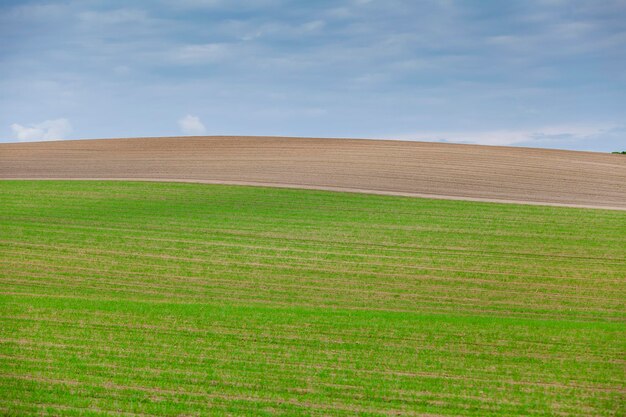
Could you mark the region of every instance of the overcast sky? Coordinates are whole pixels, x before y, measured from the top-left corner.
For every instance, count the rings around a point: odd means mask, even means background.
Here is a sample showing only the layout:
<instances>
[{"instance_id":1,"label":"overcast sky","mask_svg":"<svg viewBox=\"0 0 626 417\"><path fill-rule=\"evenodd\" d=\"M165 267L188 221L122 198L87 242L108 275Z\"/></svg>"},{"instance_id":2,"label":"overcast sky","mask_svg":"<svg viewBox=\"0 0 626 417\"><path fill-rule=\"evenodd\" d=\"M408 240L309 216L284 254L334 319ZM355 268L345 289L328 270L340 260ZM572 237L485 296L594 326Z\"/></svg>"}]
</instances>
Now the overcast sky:
<instances>
[{"instance_id":1,"label":"overcast sky","mask_svg":"<svg viewBox=\"0 0 626 417\"><path fill-rule=\"evenodd\" d=\"M626 149L626 0L495 0L453 1L385 0L289 1L285 0L19 1L0 1L0 141L15 141L115 137L191 135L265 135L386 138L609 151Z\"/></svg>"}]
</instances>

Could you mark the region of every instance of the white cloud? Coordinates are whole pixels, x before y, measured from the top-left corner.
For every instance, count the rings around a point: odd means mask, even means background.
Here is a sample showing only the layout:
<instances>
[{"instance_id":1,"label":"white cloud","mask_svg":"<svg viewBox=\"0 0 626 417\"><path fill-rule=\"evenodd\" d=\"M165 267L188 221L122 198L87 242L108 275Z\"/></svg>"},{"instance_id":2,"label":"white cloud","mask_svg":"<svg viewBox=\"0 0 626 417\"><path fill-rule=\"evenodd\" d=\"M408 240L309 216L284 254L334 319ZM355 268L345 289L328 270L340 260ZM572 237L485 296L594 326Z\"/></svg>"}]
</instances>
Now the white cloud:
<instances>
[{"instance_id":1,"label":"white cloud","mask_svg":"<svg viewBox=\"0 0 626 417\"><path fill-rule=\"evenodd\" d=\"M421 132L409 135L401 135L399 139L412 140L440 141L445 142L505 146L522 144L525 146L544 145L549 142L553 143L589 140L616 129L616 125L555 125L542 127L535 129L509 129L485 131L450 131L446 132L440 131Z\"/></svg>"},{"instance_id":2,"label":"white cloud","mask_svg":"<svg viewBox=\"0 0 626 417\"><path fill-rule=\"evenodd\" d=\"M228 53L228 45L219 43L208 43L210 44L192 45L186 45L178 49L176 55L177 61L182 62L194 63L207 62L217 62L225 58Z\"/></svg>"},{"instance_id":3,"label":"white cloud","mask_svg":"<svg viewBox=\"0 0 626 417\"><path fill-rule=\"evenodd\" d=\"M198 117L191 115L187 115L178 121L179 126L183 134L188 135L197 136L206 134L206 129L204 125Z\"/></svg>"},{"instance_id":4,"label":"white cloud","mask_svg":"<svg viewBox=\"0 0 626 417\"><path fill-rule=\"evenodd\" d=\"M82 12L78 14L79 19L84 23L90 25L96 25L98 24L107 25L126 24L131 23L144 22L148 20L147 14L144 10L132 9L115 9L117 10L105 11L90 11Z\"/></svg>"},{"instance_id":5,"label":"white cloud","mask_svg":"<svg viewBox=\"0 0 626 417\"><path fill-rule=\"evenodd\" d=\"M279 6L283 2L280 0L254 0L256 1L243 0L166 0L161 1L170 7L181 9L205 9L209 10L213 9L242 10L253 10Z\"/></svg>"},{"instance_id":6,"label":"white cloud","mask_svg":"<svg viewBox=\"0 0 626 417\"><path fill-rule=\"evenodd\" d=\"M57 19L68 13L70 6L66 4L26 4L22 5L19 5L13 8L9 8L8 10L3 10L3 14L1 17L5 17L12 20L45 20L47 21Z\"/></svg>"},{"instance_id":7,"label":"white cloud","mask_svg":"<svg viewBox=\"0 0 626 417\"><path fill-rule=\"evenodd\" d=\"M316 30L324 28L326 24L326 22L322 20L314 20L302 25L302 29L305 31L316 31Z\"/></svg>"},{"instance_id":8,"label":"white cloud","mask_svg":"<svg viewBox=\"0 0 626 417\"><path fill-rule=\"evenodd\" d=\"M25 126L15 123L11 125L11 129L12 129L16 138L21 142L36 141L42 141L61 140L65 138L67 134L72 133L72 128L70 123L67 119L61 118L62 119L48 120L41 123Z\"/></svg>"}]
</instances>

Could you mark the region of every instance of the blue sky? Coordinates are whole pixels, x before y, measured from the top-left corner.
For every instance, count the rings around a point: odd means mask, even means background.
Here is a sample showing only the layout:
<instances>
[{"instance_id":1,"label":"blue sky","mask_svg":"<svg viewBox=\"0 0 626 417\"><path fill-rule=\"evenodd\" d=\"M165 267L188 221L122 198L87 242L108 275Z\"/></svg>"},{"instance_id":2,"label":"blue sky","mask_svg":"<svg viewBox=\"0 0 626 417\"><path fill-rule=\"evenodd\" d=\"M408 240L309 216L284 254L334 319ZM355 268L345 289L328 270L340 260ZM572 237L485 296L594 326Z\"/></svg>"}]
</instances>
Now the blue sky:
<instances>
[{"instance_id":1,"label":"blue sky","mask_svg":"<svg viewBox=\"0 0 626 417\"><path fill-rule=\"evenodd\" d=\"M584 0L457 1L383 0L291 1L284 0L18 1L0 2L0 142L16 141L116 137L189 135L265 135L382 138L543 147L604 151L626 149L626 0Z\"/></svg>"}]
</instances>

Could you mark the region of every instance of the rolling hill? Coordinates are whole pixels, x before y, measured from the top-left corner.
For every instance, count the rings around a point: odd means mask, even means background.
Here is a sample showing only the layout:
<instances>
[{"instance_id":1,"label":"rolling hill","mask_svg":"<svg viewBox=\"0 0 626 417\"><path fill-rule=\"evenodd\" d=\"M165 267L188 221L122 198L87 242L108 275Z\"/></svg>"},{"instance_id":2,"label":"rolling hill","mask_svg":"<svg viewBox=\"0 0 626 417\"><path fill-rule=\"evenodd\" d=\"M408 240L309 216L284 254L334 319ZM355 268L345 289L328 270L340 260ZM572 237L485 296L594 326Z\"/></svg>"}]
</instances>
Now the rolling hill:
<instances>
[{"instance_id":1,"label":"rolling hill","mask_svg":"<svg viewBox=\"0 0 626 417\"><path fill-rule=\"evenodd\" d=\"M0 178L23 178L164 180L306 188L443 198L626 209L626 159L621 155L541 149L397 141L262 137L189 137L185 138L143 138L0 144Z\"/></svg>"},{"instance_id":2,"label":"rolling hill","mask_svg":"<svg viewBox=\"0 0 626 417\"><path fill-rule=\"evenodd\" d=\"M0 144L0 415L15 416L429 416L625 416L626 295L626 158L621 155L515 148L390 141L251 137L199 137L91 140Z\"/></svg>"}]
</instances>

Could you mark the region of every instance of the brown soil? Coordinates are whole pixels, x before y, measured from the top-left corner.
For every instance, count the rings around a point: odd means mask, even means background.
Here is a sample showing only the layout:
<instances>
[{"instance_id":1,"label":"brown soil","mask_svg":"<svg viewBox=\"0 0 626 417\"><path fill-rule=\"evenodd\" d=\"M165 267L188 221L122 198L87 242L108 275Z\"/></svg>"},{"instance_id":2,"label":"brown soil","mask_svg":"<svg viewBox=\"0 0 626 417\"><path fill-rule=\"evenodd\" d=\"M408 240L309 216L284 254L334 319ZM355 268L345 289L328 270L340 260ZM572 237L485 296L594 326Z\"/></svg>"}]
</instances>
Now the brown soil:
<instances>
[{"instance_id":1,"label":"brown soil","mask_svg":"<svg viewBox=\"0 0 626 417\"><path fill-rule=\"evenodd\" d=\"M241 184L348 191L441 198L606 208L626 210L626 157L622 155L557 150L399 141L263 137L176 137L172 138L141 138L0 144L0 179L124 179Z\"/></svg>"}]
</instances>

